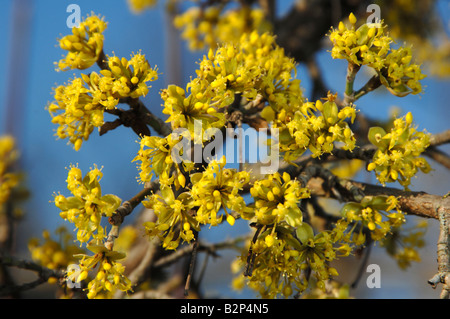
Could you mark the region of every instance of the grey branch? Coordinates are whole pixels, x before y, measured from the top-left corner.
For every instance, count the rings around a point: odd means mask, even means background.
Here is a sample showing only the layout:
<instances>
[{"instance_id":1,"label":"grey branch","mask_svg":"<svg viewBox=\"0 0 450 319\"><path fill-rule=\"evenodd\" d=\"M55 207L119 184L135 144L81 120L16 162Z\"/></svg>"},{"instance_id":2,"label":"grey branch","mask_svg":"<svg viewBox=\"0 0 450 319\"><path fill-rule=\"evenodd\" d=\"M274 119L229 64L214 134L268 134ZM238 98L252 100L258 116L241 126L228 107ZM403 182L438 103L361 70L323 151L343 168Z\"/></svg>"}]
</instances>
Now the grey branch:
<instances>
[{"instance_id":1,"label":"grey branch","mask_svg":"<svg viewBox=\"0 0 450 319\"><path fill-rule=\"evenodd\" d=\"M18 285L10 286L6 285L0 287L0 296L5 296L9 295L13 293L24 291L32 289L48 281L48 279L52 277L60 279L64 277L64 273L60 271L49 269L31 261L20 259L10 256L4 255L0 255L0 264L7 266L12 267L33 271L38 274L38 278L34 281Z\"/></svg>"},{"instance_id":2,"label":"grey branch","mask_svg":"<svg viewBox=\"0 0 450 319\"><path fill-rule=\"evenodd\" d=\"M440 296L441 299L450 299L450 249L449 251L450 243L450 236L449 232L450 228L449 221L450 223L450 214L446 210L441 207L438 207L437 211L440 223L440 232L437 244L437 251L438 273L432 278L427 282L435 289L439 283L443 284L442 290Z\"/></svg>"},{"instance_id":3,"label":"grey branch","mask_svg":"<svg viewBox=\"0 0 450 319\"><path fill-rule=\"evenodd\" d=\"M439 208L446 214L450 214L450 197L430 194L423 192L418 192L406 191L394 188L380 186L348 180L342 180L341 182L357 187L367 196L372 196L383 195L394 196L398 198L400 209L407 214L415 215L420 217L438 219L437 209ZM328 191L321 178L312 178L307 185L313 195L335 198L337 197ZM350 198L344 198L344 200L353 200Z\"/></svg>"}]
</instances>

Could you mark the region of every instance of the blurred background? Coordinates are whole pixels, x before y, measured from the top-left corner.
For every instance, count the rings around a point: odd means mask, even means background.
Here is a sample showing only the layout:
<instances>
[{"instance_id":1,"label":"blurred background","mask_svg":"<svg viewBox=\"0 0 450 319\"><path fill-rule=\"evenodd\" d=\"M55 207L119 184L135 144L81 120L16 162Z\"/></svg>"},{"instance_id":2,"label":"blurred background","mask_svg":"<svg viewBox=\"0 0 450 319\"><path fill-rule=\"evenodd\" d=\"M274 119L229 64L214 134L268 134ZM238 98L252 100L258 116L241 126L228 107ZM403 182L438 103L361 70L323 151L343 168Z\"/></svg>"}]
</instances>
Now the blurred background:
<instances>
[{"instance_id":1,"label":"blurred background","mask_svg":"<svg viewBox=\"0 0 450 319\"><path fill-rule=\"evenodd\" d=\"M104 50L106 54L129 57L132 52L142 51L152 66L157 65L161 74L143 101L156 115L162 115L159 91L171 83L184 87L190 76L194 76L197 63L205 52L191 52L184 41L179 39L171 24L171 17L166 13L164 1L160 1L156 6L139 14L132 13L126 0L57 0L2 0L0 14L0 135L11 134L16 138L20 152L20 169L26 173L26 184L32 195L23 206L24 215L16 230L18 235L14 247L18 255L28 259L27 242L30 237L39 237L44 229L51 231L62 225L71 226L59 217L59 211L51 201L55 192L66 193L67 167L76 163L84 173L95 164L103 168L102 192L115 194L124 200L136 194L143 187L136 180L138 174L135 163L131 163L139 147L135 133L129 129L121 127L101 137L94 132L79 152L54 136L55 127L45 107L53 100L52 88L68 82L78 71L56 72L54 62L59 61L64 53L58 46L57 39L71 32L65 22L71 13L66 11L69 4L76 3L81 9L81 16L85 17L92 12L102 15L109 24L105 34ZM436 259L437 221L431 219L426 237L427 245L419 251L423 262L414 264L406 271L401 270L391 258L387 257L383 249L374 246L368 263L377 263L381 269L381 289L367 289L364 275L357 288L351 291L351 295L360 298L438 298L440 290L432 290L426 281L434 275L437 269ZM357 101L357 108L372 118L382 120L388 119L394 107L402 114L411 111L420 130L425 129L432 133L439 133L449 128L450 79L446 77L430 74L424 81L424 94L397 98L381 88ZM202 282L205 297L254 298L253 292L245 290L239 294L231 289L230 261L237 254L233 251L222 251L221 258L210 259L208 269ZM342 95L345 85L346 61L332 59L326 43L316 56L324 81L329 89ZM433 194L444 195L450 190L450 171L430 160L434 171L427 175L419 173L411 188ZM237 223L234 227L224 226L202 232L203 240L216 242L248 230L246 223ZM434 1L438 21L448 38L450 31L450 1ZM301 79L306 97L311 96L312 85L307 68L300 63L297 77ZM337 267L344 280L352 281L356 275L356 269L350 267L350 261L346 261ZM288 12L294 1L278 1L277 14L282 15ZM359 177L365 182L376 182L365 175ZM450 154L449 144L439 148ZM356 81L356 89L365 83ZM381 6L382 19L384 10Z\"/></svg>"}]
</instances>

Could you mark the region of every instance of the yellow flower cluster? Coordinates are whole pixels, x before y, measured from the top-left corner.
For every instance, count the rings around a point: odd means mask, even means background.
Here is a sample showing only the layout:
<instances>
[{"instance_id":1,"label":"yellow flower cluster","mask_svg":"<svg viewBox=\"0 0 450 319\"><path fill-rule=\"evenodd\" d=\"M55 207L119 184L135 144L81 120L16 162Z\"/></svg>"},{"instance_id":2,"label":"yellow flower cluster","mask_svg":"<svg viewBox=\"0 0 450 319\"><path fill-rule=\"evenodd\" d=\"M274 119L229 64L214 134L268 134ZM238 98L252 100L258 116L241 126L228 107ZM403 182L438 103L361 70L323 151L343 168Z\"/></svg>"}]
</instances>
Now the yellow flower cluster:
<instances>
[{"instance_id":1,"label":"yellow flower cluster","mask_svg":"<svg viewBox=\"0 0 450 319\"><path fill-rule=\"evenodd\" d=\"M50 269L57 270L57 269L64 270L72 263L75 262L74 254L79 254L83 252L79 247L73 244L73 236L63 227L56 228L55 234L60 238L53 239L47 230L43 231L42 236L44 240L42 244L38 238L31 238L28 243L28 248L31 254L32 259L41 265Z\"/></svg>"},{"instance_id":2,"label":"yellow flower cluster","mask_svg":"<svg viewBox=\"0 0 450 319\"><path fill-rule=\"evenodd\" d=\"M244 5L237 8L230 9L225 11L224 5L220 4L207 7L203 9L197 6L191 7L185 12L175 17L174 24L176 28L183 29L181 36L188 41L189 48L192 50L200 50L206 47L215 49L220 43L237 43L243 34L256 30L261 33L270 31L271 27L270 23L265 20L263 11L258 8L253 8Z\"/></svg>"},{"instance_id":3,"label":"yellow flower cluster","mask_svg":"<svg viewBox=\"0 0 450 319\"><path fill-rule=\"evenodd\" d=\"M310 197L309 190L301 187L300 182L296 180L292 180L289 174L285 172L281 175L277 172L269 175L264 179L255 181L250 191L255 204L249 206L245 214L243 214L243 218L250 219L254 217L256 222L262 225L279 224L285 222L293 227L299 227L302 223L302 213L299 207L301 199Z\"/></svg>"},{"instance_id":4,"label":"yellow flower cluster","mask_svg":"<svg viewBox=\"0 0 450 319\"><path fill-rule=\"evenodd\" d=\"M245 202L239 192L249 181L250 177L248 172L238 172L234 169L225 168L226 162L224 156L219 160L212 160L203 172L190 174L189 178L193 187L175 197L172 187L164 185L161 189L161 195L153 194L146 199L143 203L146 208L153 209L157 217L157 221L144 223L148 236L158 236L163 242L163 247L167 249L176 249L179 245L181 239L186 242L191 242L194 238L193 230L200 231L200 224L209 224L216 227L222 220L223 216L217 216L221 208L225 211L226 219L230 225L234 225L235 219L231 211L239 212L244 210ZM180 225L179 235L177 235L176 225Z\"/></svg>"},{"instance_id":5,"label":"yellow flower cluster","mask_svg":"<svg viewBox=\"0 0 450 319\"><path fill-rule=\"evenodd\" d=\"M344 150L353 150L355 146L356 140L352 131L346 119L350 119L352 124L356 116L356 110L353 106L349 106L339 109L334 100L336 96L329 94L325 103L319 100L315 102L304 102L297 110L289 111L282 109L278 112L274 112L272 108L263 110L262 115L266 120L273 121L273 127L280 129L279 138L279 143L280 153L284 155L284 158L288 163L296 159L309 149L314 157L319 157L325 153L331 153L335 146L335 142L340 142Z\"/></svg>"},{"instance_id":6,"label":"yellow flower cluster","mask_svg":"<svg viewBox=\"0 0 450 319\"><path fill-rule=\"evenodd\" d=\"M59 42L61 48L68 51L67 55L56 64L58 70L65 71L72 69L87 69L97 62L103 50L103 44L104 38L103 33L107 27L107 23L103 21L103 19L95 15L91 15L81 22L79 26L72 28L72 34L63 37Z\"/></svg>"},{"instance_id":7,"label":"yellow flower cluster","mask_svg":"<svg viewBox=\"0 0 450 319\"><path fill-rule=\"evenodd\" d=\"M133 161L140 161L139 170L140 181L144 183L146 182L150 182L154 176L158 177L161 184L166 186L175 185L177 189L185 186L186 179L180 167L183 167L185 171L189 172L194 166L185 161L181 162L182 158L182 145L181 140L184 136L177 136L174 132L165 137L153 136L144 136L140 142L140 149Z\"/></svg>"},{"instance_id":8,"label":"yellow flower cluster","mask_svg":"<svg viewBox=\"0 0 450 319\"><path fill-rule=\"evenodd\" d=\"M56 135L61 139L68 138L70 143L72 143L77 151L81 148L83 141L88 139L94 128L103 125L103 119L104 107L99 103L93 104L94 100L92 96L88 94L90 90L84 86L83 78L75 78L66 86L58 86L54 91L55 102L49 105L48 110L52 118L52 123L59 125L56 131Z\"/></svg>"},{"instance_id":9,"label":"yellow flower cluster","mask_svg":"<svg viewBox=\"0 0 450 319\"><path fill-rule=\"evenodd\" d=\"M317 281L316 286L320 289L325 289L325 282L331 277L335 277L339 275L336 269L330 266L330 262L341 256L347 256L350 254L350 250L346 244L336 245L337 241L332 237L334 236L333 231L329 232L323 231L315 235L313 234L312 229L306 232L307 236L298 237L299 233L297 229L297 237L301 238L302 245L299 249L299 261L303 266L303 270L307 266L313 271ZM309 228L312 227L307 224L303 224Z\"/></svg>"},{"instance_id":10,"label":"yellow flower cluster","mask_svg":"<svg viewBox=\"0 0 450 319\"><path fill-rule=\"evenodd\" d=\"M225 211L226 219L230 225L234 225L235 219L231 214L231 211L242 212L247 204L238 192L250 181L250 173L243 171L238 172L234 169L225 168L226 162L225 155L219 161L215 160L211 161L203 172L199 173L194 173L189 177L193 185L191 192L195 201L195 205L199 206L196 217L199 223L204 224L208 224L215 226L221 222L223 216L218 217L217 214L221 208Z\"/></svg>"},{"instance_id":11,"label":"yellow flower cluster","mask_svg":"<svg viewBox=\"0 0 450 319\"><path fill-rule=\"evenodd\" d=\"M187 84L187 91L191 91L187 97L184 89L173 85L164 90L161 95L165 103L163 113L170 115L167 122L171 122L172 129L187 128L193 137L201 134L194 132L194 123L197 119L202 123L202 138L205 130L209 128L220 128L225 125L226 119L224 115L226 108L233 103L237 94L241 95L249 101L255 99L259 93L274 109L292 109L302 101L302 95L299 79L292 79L296 66L293 60L285 56L283 49L276 45L274 36L267 33L260 35L256 32L242 35L239 42L235 44L228 43L222 45L215 51L210 49L207 56L204 56L197 71L197 77Z\"/></svg>"},{"instance_id":12,"label":"yellow flower cluster","mask_svg":"<svg viewBox=\"0 0 450 319\"><path fill-rule=\"evenodd\" d=\"M268 228L260 233L257 239L251 245L252 252L255 256L250 277L248 277L248 286L257 291L264 298L275 298L280 294L287 298L296 290L301 294L309 285L306 273L310 270L317 281L316 286L323 290L325 286L325 281L334 276L338 276L337 270L328 264L339 257L348 255L349 251L345 245L337 246L336 236L331 232L322 232L314 235L312 228L308 223L302 223L295 231L295 237L293 228L288 225ZM241 263L246 263L248 258L246 253L241 256Z\"/></svg>"},{"instance_id":13,"label":"yellow flower cluster","mask_svg":"<svg viewBox=\"0 0 450 319\"><path fill-rule=\"evenodd\" d=\"M87 140L95 127L101 127L104 123L104 112L115 108L122 98L135 98L146 95L149 90L148 82L158 79L157 69L152 69L144 55L138 53L131 56L129 60L125 58L120 59L115 56L109 57L107 63L110 70L103 70L99 73L93 72L88 75L82 74L80 78L75 78L67 85L58 86L54 91L55 101L48 106L48 110L52 118L52 122L59 125L55 135L62 139L68 138L70 143L74 145L75 150L79 150L83 142Z\"/></svg>"},{"instance_id":14,"label":"yellow flower cluster","mask_svg":"<svg viewBox=\"0 0 450 319\"><path fill-rule=\"evenodd\" d=\"M111 294L117 289L127 292L132 290L132 286L131 282L124 274L125 267L116 261L125 258L125 254L120 252L107 250L103 245L89 245L86 247L96 255L91 256L84 254L78 254L74 256L81 259L79 263L80 270L71 270L71 272L67 274L68 278L74 282L80 282L88 278L90 271L97 269L95 277L89 281L87 288L88 292L86 296L90 299L101 297L105 295L112 297Z\"/></svg>"},{"instance_id":15,"label":"yellow flower cluster","mask_svg":"<svg viewBox=\"0 0 450 319\"><path fill-rule=\"evenodd\" d=\"M222 128L225 124L225 114L218 106L218 101L212 102L212 100L215 95L211 87L198 85L198 81L193 80L189 83L187 88L190 92L188 98L184 89L175 85L171 85L166 89L161 92L161 96L164 101L164 108L162 112L169 115L166 122L170 122L173 129L182 128L187 128L192 136L195 138L197 143L202 143L203 134L207 129L214 128ZM195 123L201 124L202 132L195 132Z\"/></svg>"},{"instance_id":16,"label":"yellow flower cluster","mask_svg":"<svg viewBox=\"0 0 450 319\"><path fill-rule=\"evenodd\" d=\"M131 10L136 13L140 13L146 9L150 8L156 5L157 4L157 0L128 0L128 3Z\"/></svg>"},{"instance_id":17,"label":"yellow flower cluster","mask_svg":"<svg viewBox=\"0 0 450 319\"><path fill-rule=\"evenodd\" d=\"M20 177L17 173L11 172L12 166L16 161L18 157L18 152L15 148L15 141L13 137L8 135L0 136L0 212L2 211L1 208L3 204L7 202L10 197L12 189L16 187L19 183Z\"/></svg>"},{"instance_id":18,"label":"yellow flower cluster","mask_svg":"<svg viewBox=\"0 0 450 319\"><path fill-rule=\"evenodd\" d=\"M369 131L368 137L371 143L378 148L374 155L372 161L367 167L369 171L374 171L379 182L383 184L397 181L407 189L411 181L411 177L415 175L419 169L424 173L428 173L431 169L425 158L419 157L426 149L429 145L429 134L417 131L412 125L413 118L410 111L406 116L394 120L393 126L388 134L382 127L372 127Z\"/></svg>"},{"instance_id":19,"label":"yellow flower cluster","mask_svg":"<svg viewBox=\"0 0 450 319\"><path fill-rule=\"evenodd\" d=\"M153 70L144 55L140 53L133 54L129 60L123 57L121 59L115 56L108 57L108 64L109 70L103 70L99 72L106 78L104 85L106 86L101 92L109 97L111 96L117 99L129 97L132 98L136 98L147 95L149 88L147 82L158 80L158 75L156 66ZM93 85L86 81L91 86L98 84L93 82Z\"/></svg>"},{"instance_id":20,"label":"yellow flower cluster","mask_svg":"<svg viewBox=\"0 0 450 319\"><path fill-rule=\"evenodd\" d=\"M90 171L83 177L81 171L78 167L72 166L69 170L67 180L67 188L75 196L69 197L59 194L55 196L54 201L55 205L61 210L60 216L64 219L74 224L77 229L77 240L81 243L85 243L90 241L91 237L97 240L102 240L106 237L105 230L101 225L101 220L102 216L110 217L121 204L121 199L114 195L108 194L102 196L100 183L103 173L96 167Z\"/></svg>"},{"instance_id":21,"label":"yellow flower cluster","mask_svg":"<svg viewBox=\"0 0 450 319\"><path fill-rule=\"evenodd\" d=\"M170 187L161 187L161 195L153 194L143 201L143 205L148 208L153 210L157 218L157 222L145 222L144 225L147 235L151 237L158 236L162 241L162 247L169 250L178 248L181 238L185 242L191 242L194 238L193 230L199 231L200 230L198 221L193 216L194 201L191 194L187 192L182 193L176 197L173 191ZM179 235L177 235L177 226L180 226Z\"/></svg>"},{"instance_id":22,"label":"yellow flower cluster","mask_svg":"<svg viewBox=\"0 0 450 319\"><path fill-rule=\"evenodd\" d=\"M419 65L411 63L412 57L410 48L401 47L397 49L391 48L391 44L395 41L385 32L386 25L380 23L378 27L364 24L357 29L355 28L356 18L352 13L349 19L351 23L350 29L341 21L337 29L333 28L329 36L333 46L331 53L332 57L336 59L345 59L357 66L366 65L374 69L377 73L382 84L393 94L399 96L404 96L408 94L417 94L421 92L422 88L420 82L426 76L421 73Z\"/></svg>"},{"instance_id":23,"label":"yellow flower cluster","mask_svg":"<svg viewBox=\"0 0 450 319\"><path fill-rule=\"evenodd\" d=\"M287 230L277 226L278 231L271 235L272 230L268 230L262 233L255 242L251 244L252 252L256 256L254 262L251 276L247 278L248 287L258 292L262 298L275 298L281 294L286 298L292 295L295 288L302 292L307 286L307 282L302 275L302 265L299 261L299 253L300 243L288 233ZM241 262L245 264L247 257L245 252L241 258ZM286 240L283 235L292 237L290 241ZM293 244L296 240L297 244ZM285 235L282 231L286 232Z\"/></svg>"},{"instance_id":24,"label":"yellow flower cluster","mask_svg":"<svg viewBox=\"0 0 450 319\"><path fill-rule=\"evenodd\" d=\"M363 227L367 227L370 231L372 239L377 241L383 239L391 232L393 228L398 227L404 223L405 219L404 213L398 209L398 200L393 196L389 196L382 195L378 196L366 196L360 203L352 202L346 203L341 210L341 213L348 223L355 223L347 238L357 245L363 245L366 240L361 227L358 234L351 234L359 222ZM341 224L345 226L345 222ZM390 211L395 210L395 212Z\"/></svg>"},{"instance_id":25,"label":"yellow flower cluster","mask_svg":"<svg viewBox=\"0 0 450 319\"><path fill-rule=\"evenodd\" d=\"M286 56L283 49L276 44L274 36L269 33L259 34L255 31L242 35L238 44L227 43L219 47L215 52L211 49L201 62L197 75L200 80L196 85L211 86L218 102L221 107L230 105L234 100L236 94L240 94L248 100L254 100L259 93L275 110L282 109L291 109L297 106L303 99L299 80L294 78L296 74L296 64L294 60Z\"/></svg>"}]
</instances>

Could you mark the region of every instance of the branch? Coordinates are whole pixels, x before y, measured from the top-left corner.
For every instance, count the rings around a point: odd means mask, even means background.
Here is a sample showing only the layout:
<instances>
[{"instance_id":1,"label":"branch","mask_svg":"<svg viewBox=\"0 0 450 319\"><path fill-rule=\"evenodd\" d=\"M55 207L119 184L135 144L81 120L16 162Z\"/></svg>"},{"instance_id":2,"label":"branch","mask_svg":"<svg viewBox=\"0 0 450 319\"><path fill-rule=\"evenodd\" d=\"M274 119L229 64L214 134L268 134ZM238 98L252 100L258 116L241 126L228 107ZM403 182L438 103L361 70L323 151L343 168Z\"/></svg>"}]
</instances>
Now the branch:
<instances>
[{"instance_id":1,"label":"branch","mask_svg":"<svg viewBox=\"0 0 450 319\"><path fill-rule=\"evenodd\" d=\"M192 246L191 258L190 260L188 272L185 284L184 291L184 295L187 296L189 295L190 284L192 279L196 261L198 250L199 243L198 240L198 233L196 230L194 233L194 242Z\"/></svg>"},{"instance_id":2,"label":"branch","mask_svg":"<svg viewBox=\"0 0 450 319\"><path fill-rule=\"evenodd\" d=\"M226 249L236 249L239 243L244 241L248 238L244 237L238 237L233 239L229 239L225 241L213 244L208 244L203 242L199 242L198 247L198 252L205 252L217 258L217 250ZM194 246L192 244L178 249L174 252L169 255L162 257L156 261L153 265L154 268L158 268L167 266L172 264L184 256L186 256L192 253Z\"/></svg>"},{"instance_id":3,"label":"branch","mask_svg":"<svg viewBox=\"0 0 450 319\"><path fill-rule=\"evenodd\" d=\"M109 223L112 225L120 225L123 221L125 217L132 213L132 212L145 198L147 196L159 189L159 185L158 181L153 181L150 185L139 192L139 193L129 200L124 202L116 211L114 215L109 218Z\"/></svg>"},{"instance_id":4,"label":"branch","mask_svg":"<svg viewBox=\"0 0 450 319\"><path fill-rule=\"evenodd\" d=\"M450 299L450 253L449 249L450 243L449 225L450 219L450 214L440 207L437 211L438 213L440 224L440 231L437 246L438 273L431 279L427 282L434 288L436 288L437 284L441 283L443 284L442 291L440 295L440 299Z\"/></svg>"},{"instance_id":5,"label":"branch","mask_svg":"<svg viewBox=\"0 0 450 319\"><path fill-rule=\"evenodd\" d=\"M96 63L97 63L98 67L102 70L109 70L108 61L107 63L107 58L103 50L102 50Z\"/></svg>"},{"instance_id":6,"label":"branch","mask_svg":"<svg viewBox=\"0 0 450 319\"><path fill-rule=\"evenodd\" d=\"M355 93L353 88L355 79L357 74L361 67L360 65L355 64L351 62L348 62L347 72L346 79L346 85L344 95L344 100L343 102L344 106L350 105L352 103L356 100L355 95Z\"/></svg>"},{"instance_id":7,"label":"branch","mask_svg":"<svg viewBox=\"0 0 450 319\"><path fill-rule=\"evenodd\" d=\"M244 276L249 277L251 277L253 271L254 263L256 256L253 252L253 245L257 240L260 233L265 226L263 225L256 225L256 230L251 242L250 247L248 251L246 266L244 272Z\"/></svg>"},{"instance_id":8,"label":"branch","mask_svg":"<svg viewBox=\"0 0 450 319\"><path fill-rule=\"evenodd\" d=\"M18 259L12 256L0 255L0 264L7 266L20 268L33 271L37 273L39 277L34 281L26 283L20 285L10 286L5 285L0 287L0 296L6 296L14 293L32 289L42 284L47 282L49 278L53 277L58 279L64 277L64 273L59 271L54 270L44 267L33 262L21 259Z\"/></svg>"},{"instance_id":9,"label":"branch","mask_svg":"<svg viewBox=\"0 0 450 319\"><path fill-rule=\"evenodd\" d=\"M159 184L156 180L150 184L150 186L145 188L132 198L129 200L122 203L122 204L108 220L112 227L108 234L107 239L104 245L109 250L113 250L114 241L118 237L120 225L123 223L125 217L131 214L133 211L145 198L147 196L159 189Z\"/></svg>"},{"instance_id":10,"label":"branch","mask_svg":"<svg viewBox=\"0 0 450 319\"><path fill-rule=\"evenodd\" d=\"M443 210L445 214L450 214L450 197L428 194L424 192L419 192L405 191L398 189L363 183L350 180L344 180L347 184L358 188L367 196L387 195L398 197L400 208L403 212L421 217L438 219L437 208ZM309 182L307 186L311 191L312 194L319 196L324 196L339 199L331 194L330 194L324 185L323 180L319 178L312 178ZM344 200L352 200L350 195L349 197L344 196Z\"/></svg>"},{"instance_id":11,"label":"branch","mask_svg":"<svg viewBox=\"0 0 450 319\"><path fill-rule=\"evenodd\" d=\"M448 143L450 143L450 129L440 133L434 134L430 137L430 145L437 146Z\"/></svg>"},{"instance_id":12,"label":"branch","mask_svg":"<svg viewBox=\"0 0 450 319\"><path fill-rule=\"evenodd\" d=\"M151 126L159 135L165 136L170 135L172 131L169 125L164 121L158 117L153 114L145 105L140 99L135 99L127 98L122 101L130 105L130 107L137 110L139 116L146 124Z\"/></svg>"},{"instance_id":13,"label":"branch","mask_svg":"<svg viewBox=\"0 0 450 319\"><path fill-rule=\"evenodd\" d=\"M433 146L430 146L425 152L424 154L432 159L438 163L449 169L450 169L450 156L442 151Z\"/></svg>"},{"instance_id":14,"label":"branch","mask_svg":"<svg viewBox=\"0 0 450 319\"><path fill-rule=\"evenodd\" d=\"M369 80L362 88L355 92L354 93L354 101L355 101L368 93L376 89L381 86L381 82L379 77L378 75L374 75L373 77L369 79Z\"/></svg>"}]
</instances>

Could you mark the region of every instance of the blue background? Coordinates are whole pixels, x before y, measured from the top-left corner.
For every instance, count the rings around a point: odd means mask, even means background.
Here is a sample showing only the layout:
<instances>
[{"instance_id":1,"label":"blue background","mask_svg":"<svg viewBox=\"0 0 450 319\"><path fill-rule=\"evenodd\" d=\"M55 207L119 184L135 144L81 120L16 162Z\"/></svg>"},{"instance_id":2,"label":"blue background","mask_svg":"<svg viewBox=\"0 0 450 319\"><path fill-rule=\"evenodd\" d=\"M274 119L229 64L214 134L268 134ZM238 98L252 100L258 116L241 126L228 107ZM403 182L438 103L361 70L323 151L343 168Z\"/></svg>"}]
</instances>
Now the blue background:
<instances>
[{"instance_id":1,"label":"blue background","mask_svg":"<svg viewBox=\"0 0 450 319\"><path fill-rule=\"evenodd\" d=\"M131 163L138 149L137 136L129 129L121 127L101 137L94 132L78 153L63 140L57 140L54 134L55 126L50 122L51 118L45 108L52 99L52 88L67 82L78 71L56 72L54 64L64 53L57 44L57 39L71 32L65 22L69 15L66 11L68 4L75 3L80 6L82 17L92 12L102 15L109 24L105 34L104 50L106 54L129 57L131 53L142 50L152 66L157 65L161 76L157 81L151 83L152 87L144 101L155 114L161 114L161 100L158 92L172 82L182 86L195 74L196 64L203 54L191 52L181 43L180 77L169 79L165 76L169 71L172 61L168 58L167 27L168 22L162 4L139 15L132 14L125 0L103 0L91 1L10 0L1 2L0 19L0 71L0 135L9 132L17 136L21 154L21 167L27 173L26 182L33 195L25 205L25 217L18 227L19 233L27 235L18 239L17 250L26 256L26 240L31 236L39 236L44 228L52 230L61 225L71 226L61 219L57 208L51 202L53 192L60 192L67 195L65 180L69 164L78 164L84 173L95 164L103 166L102 193L114 193L125 200L137 193L142 188L136 180L137 172L135 163ZM424 80L425 93L419 96L395 97L382 88L358 100L357 107L372 118L386 119L393 106L401 107L403 114L411 110L418 126L434 134L449 128L449 80L429 77ZM369 262L380 264L382 271L382 289L367 289L363 280L358 289L352 293L363 298L436 298L440 292L431 289L426 282L436 271L436 255L437 223L431 220L427 238L429 245L421 251L423 263L414 265L408 272L401 271L390 258L385 258L382 249L375 248ZM236 294L230 289L229 260L234 256L234 252L223 252L223 257L210 262L209 269L204 280L205 290L210 296L251 297L251 293ZM325 81L331 90L342 95L345 83L346 62L339 60L332 60L328 52L324 50L318 54L318 62L323 71ZM431 162L436 171L413 180L413 189L441 195L449 191L450 172ZM213 242L237 234L249 227L243 223L238 223L233 228L226 226L201 232L204 239ZM23 34L21 38L14 37L12 31L13 22L29 12L29 34ZM300 64L298 76L301 80L307 97L311 88L306 69ZM449 13L449 1L439 1L439 7L448 29ZM21 46L20 56L10 50L15 39ZM341 272L351 280L355 271L348 271L344 261ZM291 1L283 1L278 12L285 12ZM15 12L14 6L23 3L27 6ZM373 178L363 175L363 181L376 182ZM356 88L364 83L359 75ZM441 149L449 152L449 144ZM13 109L12 115L8 115L7 109ZM9 87L12 82L16 91ZM224 276L216 276L219 271ZM89 70L98 70L96 66Z\"/></svg>"}]
</instances>

